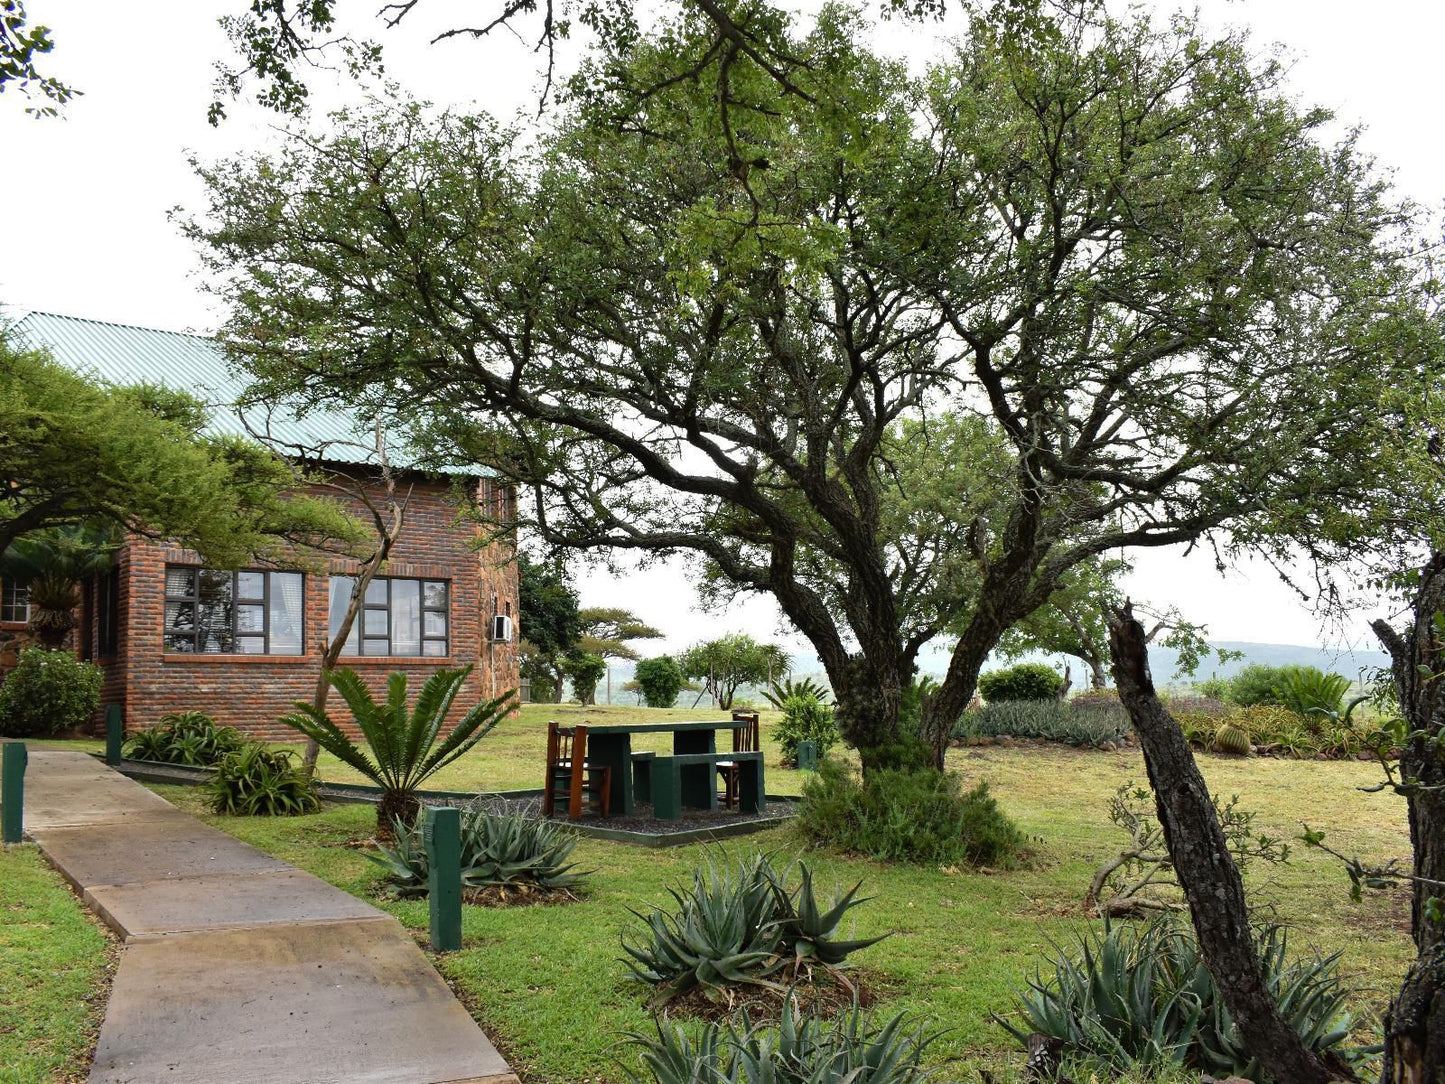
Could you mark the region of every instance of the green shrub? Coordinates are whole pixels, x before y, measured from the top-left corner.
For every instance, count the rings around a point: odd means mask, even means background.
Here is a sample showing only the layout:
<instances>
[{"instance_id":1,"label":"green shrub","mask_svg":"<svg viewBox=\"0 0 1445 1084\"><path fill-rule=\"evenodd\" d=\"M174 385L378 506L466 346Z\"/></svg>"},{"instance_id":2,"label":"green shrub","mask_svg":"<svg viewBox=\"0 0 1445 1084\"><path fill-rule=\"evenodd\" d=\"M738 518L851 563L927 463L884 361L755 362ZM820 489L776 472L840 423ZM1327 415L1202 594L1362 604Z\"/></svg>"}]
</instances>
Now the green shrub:
<instances>
[{"instance_id":1,"label":"green shrub","mask_svg":"<svg viewBox=\"0 0 1445 1084\"><path fill-rule=\"evenodd\" d=\"M655 908L646 916L636 913L643 926L623 932L624 961L635 979L654 988L653 1004L661 1004L696 987L712 1000L725 997L729 988L750 984L784 990L784 985L772 976L793 982L817 965L834 972L843 968L849 955L882 939L844 940L837 937L838 928L848 911L866 901L857 898L858 885L834 898L827 907L819 905L808 866L800 861L798 885L789 886L790 870L777 870L767 855L754 854L729 865L714 860L694 871L692 886L668 890L678 907L670 913Z\"/></svg>"},{"instance_id":2,"label":"green shrub","mask_svg":"<svg viewBox=\"0 0 1445 1084\"><path fill-rule=\"evenodd\" d=\"M570 860L578 838L553 822L519 814L497 815L475 807L464 810L460 818L460 861L464 888L500 887L527 890L572 891L579 887L585 875ZM420 825L409 827L399 820L394 823L395 842L379 845L377 855L365 855L385 871L385 880L401 897L424 896L428 893L429 866Z\"/></svg>"},{"instance_id":3,"label":"green shrub","mask_svg":"<svg viewBox=\"0 0 1445 1084\"><path fill-rule=\"evenodd\" d=\"M781 1021L776 1028L753 1026L744 1010L724 1024L709 1021L694 1040L685 1026L655 1017L656 1036L630 1033L625 1038L639 1053L644 1071L622 1065L632 1084L756 1084L818 1084L849 1081L870 1084L920 1084L933 1075L921 1067L926 1048L938 1037L910 1024L902 1013L879 1025L857 1006L827 1021L815 1012L801 1014L792 995L784 1003Z\"/></svg>"},{"instance_id":4,"label":"green shrub","mask_svg":"<svg viewBox=\"0 0 1445 1084\"><path fill-rule=\"evenodd\" d=\"M657 708L669 708L673 706L682 687L683 677L680 667L673 657L666 655L637 662L633 678L640 687L647 706Z\"/></svg>"},{"instance_id":5,"label":"green shrub","mask_svg":"<svg viewBox=\"0 0 1445 1084\"><path fill-rule=\"evenodd\" d=\"M156 726L132 735L125 744L124 755L134 759L196 767L214 767L246 744L242 735L232 727L218 727L214 718L200 711L164 714Z\"/></svg>"},{"instance_id":6,"label":"green shrub","mask_svg":"<svg viewBox=\"0 0 1445 1084\"><path fill-rule=\"evenodd\" d=\"M1011 701L989 704L964 714L954 728L953 737L960 740L1006 736L1021 739L1041 739L1088 747L1098 747L1106 742L1121 743L1131 730L1129 718L1117 700L1111 705L1101 700L1088 700L1081 703Z\"/></svg>"},{"instance_id":7,"label":"green shrub","mask_svg":"<svg viewBox=\"0 0 1445 1084\"><path fill-rule=\"evenodd\" d=\"M783 705L783 717L774 733L781 748L783 765L791 767L797 764L797 745L802 741L816 742L819 756L823 756L840 739L832 709L813 696L797 695L786 700Z\"/></svg>"},{"instance_id":8,"label":"green shrub","mask_svg":"<svg viewBox=\"0 0 1445 1084\"><path fill-rule=\"evenodd\" d=\"M1034 1032L1062 1040L1066 1049L1117 1070L1150 1069L1174 1064L1222 1077L1239 1076L1258 1080L1258 1064L1248 1051L1200 954L1192 929L1162 918L1145 927L1107 924L1080 938L1076 951L1059 950L1044 974L1038 972L1019 996L1023 1027L1000 1021L1021 1042ZM1343 1007L1352 993L1339 982L1337 955L1288 960L1286 935L1279 927L1265 926L1255 933L1266 986L1286 1019L1311 1051L1354 1056L1342 1046L1353 1024Z\"/></svg>"},{"instance_id":9,"label":"green shrub","mask_svg":"<svg viewBox=\"0 0 1445 1084\"><path fill-rule=\"evenodd\" d=\"M295 755L291 750L270 751L260 743L251 742L228 754L217 765L215 776L205 787L214 812L227 815L259 816L298 815L318 812L322 806L315 782L310 774L292 760Z\"/></svg>"},{"instance_id":10,"label":"green shrub","mask_svg":"<svg viewBox=\"0 0 1445 1084\"><path fill-rule=\"evenodd\" d=\"M817 775L806 781L795 822L811 841L886 861L938 865L1011 866L1025 847L1024 835L999 809L984 783L964 794L959 775L928 770L870 769L866 779L859 779L845 764L824 760Z\"/></svg>"},{"instance_id":11,"label":"green shrub","mask_svg":"<svg viewBox=\"0 0 1445 1084\"><path fill-rule=\"evenodd\" d=\"M934 763L934 754L930 747L917 738L903 737L897 741L860 750L860 756L865 764L881 769L917 771L932 770Z\"/></svg>"},{"instance_id":12,"label":"green shrub","mask_svg":"<svg viewBox=\"0 0 1445 1084\"><path fill-rule=\"evenodd\" d=\"M1230 682L1228 699L1238 705L1247 707L1262 704L1280 704L1278 689L1290 674L1303 668L1289 665L1277 666L1258 664L1250 664L1242 669Z\"/></svg>"},{"instance_id":13,"label":"green shrub","mask_svg":"<svg viewBox=\"0 0 1445 1084\"><path fill-rule=\"evenodd\" d=\"M1193 688L1198 697L1219 701L1223 701L1229 699L1231 684L1229 679L1211 675L1211 677L1193 683Z\"/></svg>"},{"instance_id":14,"label":"green shrub","mask_svg":"<svg viewBox=\"0 0 1445 1084\"><path fill-rule=\"evenodd\" d=\"M1006 701L1042 701L1053 700L1062 688L1064 679L1051 667L1038 663L1022 663L1009 668L981 674L978 680L978 690L985 700L991 703Z\"/></svg>"},{"instance_id":15,"label":"green shrub","mask_svg":"<svg viewBox=\"0 0 1445 1084\"><path fill-rule=\"evenodd\" d=\"M1308 722L1289 708L1279 705L1258 704L1250 707L1237 707L1218 717L1188 712L1173 712L1187 740L1199 749L1213 749L1219 729L1227 725L1244 731L1252 744L1265 753L1311 758L1323 753L1328 756L1351 756L1368 747L1370 729L1344 716L1315 716Z\"/></svg>"},{"instance_id":16,"label":"green shrub","mask_svg":"<svg viewBox=\"0 0 1445 1084\"><path fill-rule=\"evenodd\" d=\"M596 686L606 673L606 661L599 655L575 649L568 652L561 664L562 671L571 682L574 697L584 706L594 703Z\"/></svg>"},{"instance_id":17,"label":"green shrub","mask_svg":"<svg viewBox=\"0 0 1445 1084\"><path fill-rule=\"evenodd\" d=\"M99 704L103 675L100 667L80 660L68 652L29 645L21 650L17 664L0 685L0 736L19 738L44 737L90 724Z\"/></svg>"}]
</instances>

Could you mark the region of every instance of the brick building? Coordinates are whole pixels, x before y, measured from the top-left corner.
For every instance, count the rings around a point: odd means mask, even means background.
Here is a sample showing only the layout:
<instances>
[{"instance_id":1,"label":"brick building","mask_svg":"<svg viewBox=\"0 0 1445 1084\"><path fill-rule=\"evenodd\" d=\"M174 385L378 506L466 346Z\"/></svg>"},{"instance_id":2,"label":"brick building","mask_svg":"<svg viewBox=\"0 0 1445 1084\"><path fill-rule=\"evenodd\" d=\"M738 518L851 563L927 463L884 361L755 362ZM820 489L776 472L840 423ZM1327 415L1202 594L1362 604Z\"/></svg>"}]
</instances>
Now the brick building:
<instances>
[{"instance_id":1,"label":"brick building","mask_svg":"<svg viewBox=\"0 0 1445 1084\"><path fill-rule=\"evenodd\" d=\"M193 551L134 537L117 552L111 573L83 585L71 647L105 670L103 704L122 704L128 729L147 727L168 711L201 710L256 737L278 740L296 737L275 720L315 692L322 644L338 624L349 599L357 561L315 554L292 566L265 564L232 570L206 568ZM414 691L438 666L476 665L453 715L518 685L516 644L517 564L509 545L498 543L479 549L477 524L460 520L463 502L475 501L493 518L507 519L514 512L514 494L477 472L438 477L410 470L403 454L390 456L403 489L410 491L404 527L382 576L372 581L342 659L380 691L392 672L407 671ZM246 431L233 406L240 388L214 344L202 337L33 312L15 326L20 339L75 370L116 384L146 381L193 392L212 405L210 428L217 433ZM380 474L356 445L356 418L318 412L300 419L272 414L267 422L272 435L290 445L330 445L323 462L339 476L366 486ZM0 582L0 669L25 637L24 591ZM344 718L344 707L333 697L333 717Z\"/></svg>"}]
</instances>

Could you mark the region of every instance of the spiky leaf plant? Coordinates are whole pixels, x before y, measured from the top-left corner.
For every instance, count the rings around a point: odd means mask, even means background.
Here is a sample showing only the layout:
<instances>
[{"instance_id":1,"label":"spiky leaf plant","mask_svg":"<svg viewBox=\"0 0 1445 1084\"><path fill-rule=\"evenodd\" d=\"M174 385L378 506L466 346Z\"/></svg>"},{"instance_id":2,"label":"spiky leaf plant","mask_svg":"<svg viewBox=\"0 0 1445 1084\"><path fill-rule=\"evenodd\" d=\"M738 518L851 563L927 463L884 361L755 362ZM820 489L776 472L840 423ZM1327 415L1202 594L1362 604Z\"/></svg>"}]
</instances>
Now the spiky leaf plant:
<instances>
[{"instance_id":1,"label":"spiky leaf plant","mask_svg":"<svg viewBox=\"0 0 1445 1084\"><path fill-rule=\"evenodd\" d=\"M425 779L465 754L516 706L514 690L471 708L439 743L438 739L451 707L474 666L468 665L455 670L439 669L426 680L412 709L408 710L407 675L399 672L390 676L386 701L378 703L354 669L342 668L329 674L328 679L347 704L371 754L357 746L330 716L306 702L296 701L297 710L280 720L374 782L383 792L377 808L377 832L389 837L394 819L413 824L419 808L418 790Z\"/></svg>"},{"instance_id":2,"label":"spiky leaf plant","mask_svg":"<svg viewBox=\"0 0 1445 1084\"><path fill-rule=\"evenodd\" d=\"M777 710L783 710L787 701L796 697L810 698L826 705L828 698L828 688L811 678L805 678L795 681L790 678L786 678L781 681L774 682L769 689L763 693L764 698Z\"/></svg>"},{"instance_id":3,"label":"spiky leaf plant","mask_svg":"<svg viewBox=\"0 0 1445 1084\"><path fill-rule=\"evenodd\" d=\"M464 888L498 887L571 891L578 887L584 876L569 859L576 846L576 837L555 823L519 814L497 815L476 808L465 810L461 818L460 845L461 878ZM381 845L376 855L365 855L386 870L386 879L400 896L424 896L428 890L428 860L419 827L409 827L399 821L394 823L395 843Z\"/></svg>"},{"instance_id":4,"label":"spiky leaf plant","mask_svg":"<svg viewBox=\"0 0 1445 1084\"><path fill-rule=\"evenodd\" d=\"M1154 1071L1170 1064L1222 1076L1254 1077L1259 1067L1244 1046L1199 951L1191 929L1161 919L1145 927L1109 924L1080 938L1076 950L1059 950L1052 964L1053 975L1036 974L1020 994L1021 1028L1000 1019L1001 1025L1023 1043L1035 1032L1064 1041L1066 1051L1120 1070ZM1338 979L1338 956L1287 958L1287 938L1279 927L1265 926L1256 932L1266 985L1284 1015L1311 1050L1351 1059L1358 1053L1342 1047L1353 1023L1343 1008L1351 994Z\"/></svg>"},{"instance_id":5,"label":"spiky leaf plant","mask_svg":"<svg viewBox=\"0 0 1445 1084\"><path fill-rule=\"evenodd\" d=\"M294 753L289 750L269 750L259 743L248 743L227 756L218 764L215 777L205 786L214 811L221 814L239 816L290 816L319 812L321 804L315 781L299 764L293 762Z\"/></svg>"},{"instance_id":6,"label":"spiky leaf plant","mask_svg":"<svg viewBox=\"0 0 1445 1084\"><path fill-rule=\"evenodd\" d=\"M791 995L785 1001L778 1027L753 1026L745 1010L726 1023L707 1023L695 1040L684 1027L659 1018L656 1036L629 1032L627 1043L638 1050L641 1067L622 1065L632 1084L837 1084L844 1081L871 1084L920 1084L932 1075L921 1067L924 1054L938 1036L910 1023L902 1013L879 1025L857 1006L829 1021L812 1012L802 1013Z\"/></svg>"}]
</instances>

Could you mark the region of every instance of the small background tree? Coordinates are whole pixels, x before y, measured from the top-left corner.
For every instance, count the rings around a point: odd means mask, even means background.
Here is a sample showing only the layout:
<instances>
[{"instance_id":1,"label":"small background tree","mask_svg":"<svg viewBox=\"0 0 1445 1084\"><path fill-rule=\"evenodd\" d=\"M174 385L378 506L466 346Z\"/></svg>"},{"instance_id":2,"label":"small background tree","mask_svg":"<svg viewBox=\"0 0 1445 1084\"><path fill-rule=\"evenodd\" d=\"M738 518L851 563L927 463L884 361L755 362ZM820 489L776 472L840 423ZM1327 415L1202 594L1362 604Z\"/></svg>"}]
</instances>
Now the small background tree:
<instances>
[{"instance_id":1,"label":"small background tree","mask_svg":"<svg viewBox=\"0 0 1445 1084\"><path fill-rule=\"evenodd\" d=\"M678 661L684 676L703 682L694 706L705 695L711 695L720 709L731 709L736 690L744 684L769 686L776 679L787 673L790 665L788 654L778 645L759 643L746 634L730 634L718 639L697 644L687 650Z\"/></svg>"}]
</instances>

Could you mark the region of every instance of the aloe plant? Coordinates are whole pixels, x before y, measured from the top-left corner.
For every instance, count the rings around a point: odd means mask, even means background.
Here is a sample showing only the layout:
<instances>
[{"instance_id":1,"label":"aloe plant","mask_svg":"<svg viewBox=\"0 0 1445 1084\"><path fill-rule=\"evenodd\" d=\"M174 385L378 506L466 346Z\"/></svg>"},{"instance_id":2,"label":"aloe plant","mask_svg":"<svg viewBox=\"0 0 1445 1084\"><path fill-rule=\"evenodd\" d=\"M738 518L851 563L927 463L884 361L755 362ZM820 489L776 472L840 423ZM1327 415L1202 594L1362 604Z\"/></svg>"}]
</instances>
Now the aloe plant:
<instances>
[{"instance_id":1,"label":"aloe plant","mask_svg":"<svg viewBox=\"0 0 1445 1084\"><path fill-rule=\"evenodd\" d=\"M417 792L426 778L470 751L503 717L515 708L514 690L471 708L438 744L437 740L451 708L473 666L453 670L439 669L427 679L409 712L406 674L394 673L389 679L386 701L378 702L355 671L345 667L328 674L328 679L346 703L371 753L355 744L330 716L306 702L296 701L297 710L280 720L374 782L383 791L377 809L377 835L390 838L393 820L413 824L420 806Z\"/></svg>"},{"instance_id":2,"label":"aloe plant","mask_svg":"<svg viewBox=\"0 0 1445 1084\"><path fill-rule=\"evenodd\" d=\"M851 953L881 941L882 937L847 941L836 936L844 915L867 900L857 899L858 884L825 906L819 904L809 867L799 862L799 884L790 888L788 872L776 869L767 855L757 854L728 867L713 860L696 870L689 890L669 889L678 909L670 914L657 909L645 916L635 911L643 927L623 935L626 962L635 978L655 988L654 1003L660 1004L698 986L711 998L721 998L727 987L753 983L782 991L781 978L798 978L800 972L819 965L834 972L842 968Z\"/></svg>"}]
</instances>

